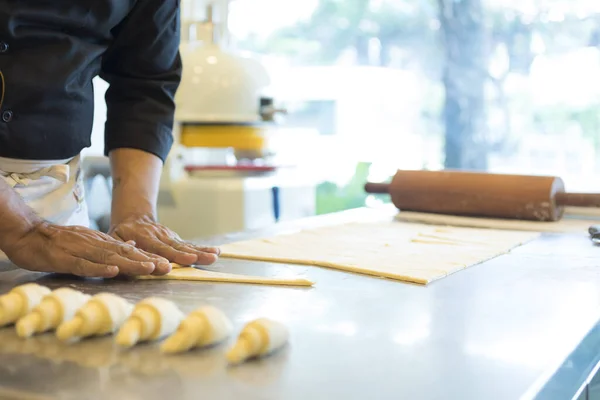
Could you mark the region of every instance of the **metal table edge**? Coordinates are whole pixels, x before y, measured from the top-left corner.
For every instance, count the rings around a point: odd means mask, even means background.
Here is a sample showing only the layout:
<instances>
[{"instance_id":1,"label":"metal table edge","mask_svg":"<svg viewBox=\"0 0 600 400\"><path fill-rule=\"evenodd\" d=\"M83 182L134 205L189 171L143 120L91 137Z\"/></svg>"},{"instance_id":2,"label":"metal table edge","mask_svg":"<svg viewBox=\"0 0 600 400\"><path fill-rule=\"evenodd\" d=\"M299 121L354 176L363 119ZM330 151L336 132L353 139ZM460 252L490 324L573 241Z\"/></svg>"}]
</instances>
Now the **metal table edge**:
<instances>
[{"instance_id":1,"label":"metal table edge","mask_svg":"<svg viewBox=\"0 0 600 400\"><path fill-rule=\"evenodd\" d=\"M595 376L600 366L600 321L597 321L593 328L589 331L578 345L558 367L541 378L529 390L522 398L524 399L543 400L554 400L577 399L586 388L591 379Z\"/></svg>"}]
</instances>

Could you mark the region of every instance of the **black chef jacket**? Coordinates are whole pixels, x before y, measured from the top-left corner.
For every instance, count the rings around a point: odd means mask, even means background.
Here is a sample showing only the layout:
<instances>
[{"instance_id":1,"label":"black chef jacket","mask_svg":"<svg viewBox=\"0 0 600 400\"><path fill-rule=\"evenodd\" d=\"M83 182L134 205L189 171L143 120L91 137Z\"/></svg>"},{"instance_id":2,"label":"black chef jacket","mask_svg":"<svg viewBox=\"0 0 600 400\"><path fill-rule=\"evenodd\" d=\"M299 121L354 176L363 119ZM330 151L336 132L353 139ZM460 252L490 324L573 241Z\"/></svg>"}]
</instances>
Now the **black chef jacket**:
<instances>
[{"instance_id":1,"label":"black chef jacket","mask_svg":"<svg viewBox=\"0 0 600 400\"><path fill-rule=\"evenodd\" d=\"M73 157L90 144L94 110L93 78L98 75L110 84L106 97L108 113L105 128L105 154L116 148L135 148L154 154L164 160L172 144L172 130L174 114L174 96L180 81L182 68L179 53L179 0L0 0L0 157L37 160L55 160Z\"/></svg>"}]
</instances>

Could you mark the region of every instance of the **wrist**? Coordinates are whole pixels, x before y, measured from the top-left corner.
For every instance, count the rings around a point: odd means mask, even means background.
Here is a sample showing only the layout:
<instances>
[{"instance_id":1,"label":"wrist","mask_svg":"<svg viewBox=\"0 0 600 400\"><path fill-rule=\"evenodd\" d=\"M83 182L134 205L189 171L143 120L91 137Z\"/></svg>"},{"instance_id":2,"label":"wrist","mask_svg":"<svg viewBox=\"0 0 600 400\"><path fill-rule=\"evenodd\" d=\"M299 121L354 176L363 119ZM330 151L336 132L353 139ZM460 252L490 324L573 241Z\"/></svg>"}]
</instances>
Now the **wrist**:
<instances>
[{"instance_id":1,"label":"wrist","mask_svg":"<svg viewBox=\"0 0 600 400\"><path fill-rule=\"evenodd\" d=\"M129 221L135 220L149 222L157 222L156 213L151 209L138 209L129 211L123 210L114 210L111 214L111 229L120 224Z\"/></svg>"},{"instance_id":2,"label":"wrist","mask_svg":"<svg viewBox=\"0 0 600 400\"><path fill-rule=\"evenodd\" d=\"M150 217L156 220L156 204L158 193L158 189L162 168L162 162L158 157L143 151L123 148L114 150L110 154L111 172L113 179L113 197L112 202L111 225L116 225L127 219L135 218L136 216L145 217Z\"/></svg>"},{"instance_id":3,"label":"wrist","mask_svg":"<svg viewBox=\"0 0 600 400\"><path fill-rule=\"evenodd\" d=\"M47 222L31 211L30 215L15 215L16 218L8 224L4 226L4 228L0 230L0 250L7 254L9 253L9 249L11 248L29 234L40 227L48 224Z\"/></svg>"},{"instance_id":4,"label":"wrist","mask_svg":"<svg viewBox=\"0 0 600 400\"><path fill-rule=\"evenodd\" d=\"M0 177L0 249L6 253L6 248L12 246L13 243L17 242L23 237L36 228L37 226L45 221L35 213L11 187L6 184L4 180Z\"/></svg>"},{"instance_id":5,"label":"wrist","mask_svg":"<svg viewBox=\"0 0 600 400\"><path fill-rule=\"evenodd\" d=\"M111 208L111 226L114 226L126 220L143 217L156 219L156 209L155 202L150 199L142 190L130 186L118 185L114 187Z\"/></svg>"}]
</instances>

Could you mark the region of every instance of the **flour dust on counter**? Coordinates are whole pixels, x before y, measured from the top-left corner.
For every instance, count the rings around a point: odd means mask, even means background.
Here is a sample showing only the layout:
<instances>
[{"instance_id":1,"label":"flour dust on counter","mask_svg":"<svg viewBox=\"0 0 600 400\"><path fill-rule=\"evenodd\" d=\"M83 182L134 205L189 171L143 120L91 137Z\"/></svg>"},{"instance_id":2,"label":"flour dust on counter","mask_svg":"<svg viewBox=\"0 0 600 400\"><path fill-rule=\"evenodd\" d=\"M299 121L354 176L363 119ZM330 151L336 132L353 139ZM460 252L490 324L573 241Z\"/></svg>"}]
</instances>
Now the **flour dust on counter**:
<instances>
[{"instance_id":1,"label":"flour dust on counter","mask_svg":"<svg viewBox=\"0 0 600 400\"><path fill-rule=\"evenodd\" d=\"M267 277L225 273L206 270L189 266L183 266L178 264L172 263L172 271L165 275L157 275L139 276L138 279L153 280L171 280L194 281L198 281L218 283L232 283L257 284L283 286L299 286L304 287L309 286L313 286L314 282L302 277Z\"/></svg>"},{"instance_id":2,"label":"flour dust on counter","mask_svg":"<svg viewBox=\"0 0 600 400\"><path fill-rule=\"evenodd\" d=\"M539 236L539 232L531 232L440 226L392 221L360 222L322 227L268 237L236 242L220 246L221 250L221 257L320 266L355 273L369 275L420 284L426 284L508 252L512 249Z\"/></svg>"}]
</instances>

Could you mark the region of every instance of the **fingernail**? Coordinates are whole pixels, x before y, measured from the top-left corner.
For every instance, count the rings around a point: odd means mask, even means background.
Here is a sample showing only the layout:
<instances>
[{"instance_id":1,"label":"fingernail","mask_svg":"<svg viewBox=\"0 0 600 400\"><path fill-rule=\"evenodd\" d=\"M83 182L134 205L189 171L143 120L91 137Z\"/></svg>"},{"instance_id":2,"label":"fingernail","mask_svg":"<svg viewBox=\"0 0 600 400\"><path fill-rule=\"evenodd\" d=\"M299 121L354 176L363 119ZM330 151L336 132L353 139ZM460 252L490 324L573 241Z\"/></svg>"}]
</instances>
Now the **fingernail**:
<instances>
[{"instance_id":1,"label":"fingernail","mask_svg":"<svg viewBox=\"0 0 600 400\"><path fill-rule=\"evenodd\" d=\"M163 266L159 269L163 272L166 273L170 273L172 270L171 264L169 262L166 266L161 264Z\"/></svg>"},{"instance_id":2,"label":"fingernail","mask_svg":"<svg viewBox=\"0 0 600 400\"><path fill-rule=\"evenodd\" d=\"M221 251L220 248L216 247L212 247L208 249L208 251L217 255L220 255Z\"/></svg>"},{"instance_id":3,"label":"fingernail","mask_svg":"<svg viewBox=\"0 0 600 400\"><path fill-rule=\"evenodd\" d=\"M170 262L168 260L164 259L158 261L157 266L163 268L170 268Z\"/></svg>"},{"instance_id":4,"label":"fingernail","mask_svg":"<svg viewBox=\"0 0 600 400\"><path fill-rule=\"evenodd\" d=\"M107 268L107 272L112 275L115 275L119 273L119 268L116 266L110 266Z\"/></svg>"},{"instance_id":5,"label":"fingernail","mask_svg":"<svg viewBox=\"0 0 600 400\"><path fill-rule=\"evenodd\" d=\"M217 261L218 260L218 256L215 254L211 254L209 253L204 255L206 256L204 257L207 261L208 262L213 263ZM212 261L209 261L210 260Z\"/></svg>"},{"instance_id":6,"label":"fingernail","mask_svg":"<svg viewBox=\"0 0 600 400\"><path fill-rule=\"evenodd\" d=\"M146 268L150 268L154 269L155 267L154 263L150 262L142 262L142 265Z\"/></svg>"}]
</instances>

